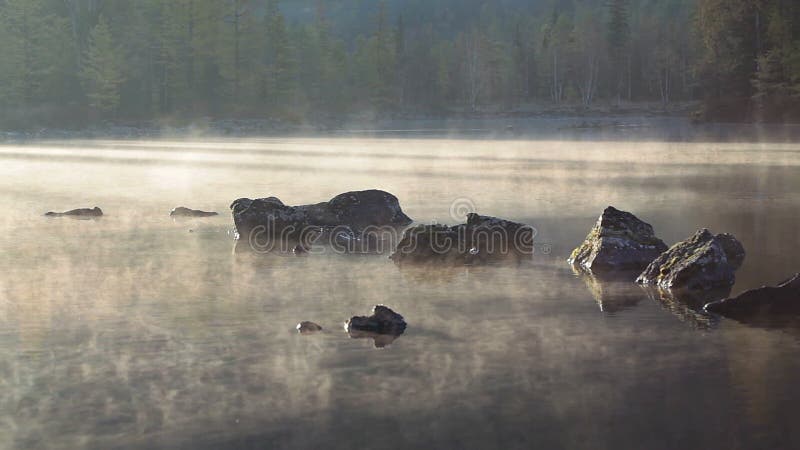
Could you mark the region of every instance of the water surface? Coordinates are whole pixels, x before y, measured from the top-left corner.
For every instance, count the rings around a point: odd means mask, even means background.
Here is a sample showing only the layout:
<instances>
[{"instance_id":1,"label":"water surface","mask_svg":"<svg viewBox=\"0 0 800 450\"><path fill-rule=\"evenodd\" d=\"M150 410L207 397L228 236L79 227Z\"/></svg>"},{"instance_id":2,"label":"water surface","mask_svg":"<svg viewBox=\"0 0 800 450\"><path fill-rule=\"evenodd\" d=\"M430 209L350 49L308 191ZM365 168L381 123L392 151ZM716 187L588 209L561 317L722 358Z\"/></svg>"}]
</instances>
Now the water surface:
<instances>
[{"instance_id":1,"label":"water surface","mask_svg":"<svg viewBox=\"0 0 800 450\"><path fill-rule=\"evenodd\" d=\"M797 330L760 328L706 316L678 301L624 282L606 283L575 275L564 261L608 204L628 210L654 225L657 234L671 245L703 227L735 234L749 251L733 292L781 281L800 269L800 143L657 142L646 139L484 139L472 137L376 138L341 137L284 139L42 142L0 145L0 426L0 448L600 448L797 448L800 442L796 421L800 388L800 334ZM317 203L347 190L380 188L398 195L406 213L419 222L455 223L450 206L466 204L478 212L530 223L538 229L538 254L520 266L429 270L400 269L382 255L323 255L302 258L234 253L228 204L235 198L277 196L288 204ZM405 316L410 328L388 348L376 349L371 341L349 339L340 324L382 302ZM107 213L99 221L43 218L43 212L98 205ZM172 221L168 210L179 205L222 212L218 218ZM292 328L300 320L314 320L326 329L320 335L300 336Z\"/></svg>"}]
</instances>

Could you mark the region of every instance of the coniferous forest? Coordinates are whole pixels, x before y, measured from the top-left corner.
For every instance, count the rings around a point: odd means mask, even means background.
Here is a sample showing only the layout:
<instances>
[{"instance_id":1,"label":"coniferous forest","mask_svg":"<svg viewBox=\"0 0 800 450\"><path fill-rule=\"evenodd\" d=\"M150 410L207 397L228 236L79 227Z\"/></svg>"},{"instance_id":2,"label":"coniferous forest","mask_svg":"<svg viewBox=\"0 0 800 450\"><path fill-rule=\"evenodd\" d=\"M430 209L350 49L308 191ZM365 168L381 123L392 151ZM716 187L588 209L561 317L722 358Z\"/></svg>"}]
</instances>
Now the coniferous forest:
<instances>
[{"instance_id":1,"label":"coniferous forest","mask_svg":"<svg viewBox=\"0 0 800 450\"><path fill-rule=\"evenodd\" d=\"M157 0L1 0L0 5L0 102L0 126L8 128L37 124L82 124L112 121L204 117L272 117L295 120L368 111L378 114L444 114L455 111L514 111L533 105L569 105L576 108L649 102L667 107L678 102L697 101L696 118L711 120L756 121L787 121L800 119L800 3L792 0Z\"/></svg>"}]
</instances>

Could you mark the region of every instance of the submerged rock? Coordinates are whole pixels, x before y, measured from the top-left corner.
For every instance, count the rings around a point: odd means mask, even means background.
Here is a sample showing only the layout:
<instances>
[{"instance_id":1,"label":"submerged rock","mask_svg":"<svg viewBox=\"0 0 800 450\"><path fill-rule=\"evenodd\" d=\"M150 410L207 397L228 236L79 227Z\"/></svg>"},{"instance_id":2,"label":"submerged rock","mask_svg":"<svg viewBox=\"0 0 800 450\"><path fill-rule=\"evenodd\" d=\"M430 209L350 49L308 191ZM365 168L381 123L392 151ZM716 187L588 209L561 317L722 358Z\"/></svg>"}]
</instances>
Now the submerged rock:
<instances>
[{"instance_id":1,"label":"submerged rock","mask_svg":"<svg viewBox=\"0 0 800 450\"><path fill-rule=\"evenodd\" d=\"M632 214L609 206L601 215L583 243L573 251L568 260L569 264L589 272L598 273L617 271L640 271L646 267L663 252L667 250L667 245L661 240L655 236L653 228L650 224L642 221Z\"/></svg>"},{"instance_id":2,"label":"submerged rock","mask_svg":"<svg viewBox=\"0 0 800 450\"><path fill-rule=\"evenodd\" d=\"M735 280L735 272L743 262L745 254L743 246L732 235L726 234L713 235L708 229L702 229L688 239L674 245L652 262L637 279L638 283L658 286L665 289L675 289L706 290L733 285Z\"/></svg>"},{"instance_id":3,"label":"submerged rock","mask_svg":"<svg viewBox=\"0 0 800 450\"><path fill-rule=\"evenodd\" d=\"M175 208L170 212L170 216L175 217L205 217L216 216L219 214L216 212L209 212L200 210L196 210L180 206Z\"/></svg>"},{"instance_id":4,"label":"submerged rock","mask_svg":"<svg viewBox=\"0 0 800 450\"><path fill-rule=\"evenodd\" d=\"M740 318L745 319L760 315L781 314L800 314L800 272L791 278L774 287L765 286L747 291L738 296L709 303L704 306L706 311L734 318Z\"/></svg>"},{"instance_id":5,"label":"submerged rock","mask_svg":"<svg viewBox=\"0 0 800 450\"><path fill-rule=\"evenodd\" d=\"M299 245L307 249L321 238L327 238L327 242L321 242L339 247L346 251L355 243L361 244L366 242L374 246L385 237L395 235L397 229L409 225L412 221L402 210L396 197L386 192L377 190L342 193L327 202L310 205L288 206L278 199L274 197L253 200L245 198L234 201L231 206L234 221L239 238L249 240L254 248L263 249L271 243L287 243L286 250L290 251Z\"/></svg>"},{"instance_id":6,"label":"submerged rock","mask_svg":"<svg viewBox=\"0 0 800 450\"><path fill-rule=\"evenodd\" d=\"M301 321L296 327L297 331L301 334L312 334L317 333L322 331L322 327L314 322L306 321Z\"/></svg>"},{"instance_id":7,"label":"submerged rock","mask_svg":"<svg viewBox=\"0 0 800 450\"><path fill-rule=\"evenodd\" d=\"M49 212L45 213L45 216L56 217L64 216L81 217L99 217L104 215L102 211L98 206L93 208L86 208L76 209L64 212Z\"/></svg>"},{"instance_id":8,"label":"submerged rock","mask_svg":"<svg viewBox=\"0 0 800 450\"><path fill-rule=\"evenodd\" d=\"M471 213L467 217L467 223L450 227L442 225L422 225L406 230L391 259L399 264L442 263L449 265L477 264L502 261L509 259L515 260L532 255L534 251L533 242L537 231L531 226L498 218Z\"/></svg>"}]
</instances>

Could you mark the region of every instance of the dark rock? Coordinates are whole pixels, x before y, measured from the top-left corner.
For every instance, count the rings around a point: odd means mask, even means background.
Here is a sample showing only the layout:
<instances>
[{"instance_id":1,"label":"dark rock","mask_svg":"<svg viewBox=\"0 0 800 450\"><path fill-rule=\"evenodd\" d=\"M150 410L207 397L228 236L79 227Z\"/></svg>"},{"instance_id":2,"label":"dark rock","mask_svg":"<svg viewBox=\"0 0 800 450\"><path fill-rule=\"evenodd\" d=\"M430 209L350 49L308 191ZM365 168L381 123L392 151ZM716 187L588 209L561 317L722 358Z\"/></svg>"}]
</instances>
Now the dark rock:
<instances>
[{"instance_id":1,"label":"dark rock","mask_svg":"<svg viewBox=\"0 0 800 450\"><path fill-rule=\"evenodd\" d=\"M735 272L743 262L744 256L744 250L742 246L733 236L727 234L713 235L708 229L702 229L688 239L674 245L651 263L637 279L638 283L658 286L665 289L675 289L706 290L733 285L735 281Z\"/></svg>"},{"instance_id":2,"label":"dark rock","mask_svg":"<svg viewBox=\"0 0 800 450\"><path fill-rule=\"evenodd\" d=\"M574 266L593 273L600 273L616 271L640 271L667 249L667 245L655 236L653 228L650 224L642 221L632 214L609 206L604 211L582 244L571 253L568 263Z\"/></svg>"},{"instance_id":3,"label":"dark rock","mask_svg":"<svg viewBox=\"0 0 800 450\"><path fill-rule=\"evenodd\" d=\"M286 247L289 252L299 244L306 249L319 240L324 243L340 247L366 243L374 246L386 236L395 236L397 229L409 225L412 221L402 210L396 197L386 192L377 190L342 193L327 202L312 205L288 206L275 197L253 200L245 198L234 201L231 208L237 232L240 239L248 239L261 249L263 243L276 242L286 242L290 244ZM351 247L342 247L343 252Z\"/></svg>"},{"instance_id":4,"label":"dark rock","mask_svg":"<svg viewBox=\"0 0 800 450\"><path fill-rule=\"evenodd\" d=\"M207 217L216 216L219 214L216 212L210 212L192 209L184 207L176 207L170 212L170 216L175 217Z\"/></svg>"},{"instance_id":5,"label":"dark rock","mask_svg":"<svg viewBox=\"0 0 800 450\"><path fill-rule=\"evenodd\" d=\"M322 331L322 327L314 322L304 321L299 323L296 327L297 331L301 334L312 334L317 333Z\"/></svg>"},{"instance_id":6,"label":"dark rock","mask_svg":"<svg viewBox=\"0 0 800 450\"><path fill-rule=\"evenodd\" d=\"M348 333L372 333L384 335L391 335L400 336L405 330L407 325L403 317L386 306L380 305L375 305L371 316L354 316L344 324Z\"/></svg>"},{"instance_id":7,"label":"dark rock","mask_svg":"<svg viewBox=\"0 0 800 450\"><path fill-rule=\"evenodd\" d=\"M64 212L47 212L44 216L58 217L62 216L83 217L100 217L104 215L102 211L98 206L93 208L86 208L76 209Z\"/></svg>"},{"instance_id":8,"label":"dark rock","mask_svg":"<svg viewBox=\"0 0 800 450\"><path fill-rule=\"evenodd\" d=\"M800 272L792 278L781 283L776 287L763 287L747 291L738 296L709 303L704 307L706 311L734 318L747 318L758 315L783 314L800 314Z\"/></svg>"},{"instance_id":9,"label":"dark rock","mask_svg":"<svg viewBox=\"0 0 800 450\"><path fill-rule=\"evenodd\" d=\"M435 225L422 225L406 230L391 259L399 264L424 264L433 263L451 265L479 264L505 261L509 260L518 261L534 253L533 241L537 231L531 226L498 218L470 213L465 224L453 226Z\"/></svg>"}]
</instances>

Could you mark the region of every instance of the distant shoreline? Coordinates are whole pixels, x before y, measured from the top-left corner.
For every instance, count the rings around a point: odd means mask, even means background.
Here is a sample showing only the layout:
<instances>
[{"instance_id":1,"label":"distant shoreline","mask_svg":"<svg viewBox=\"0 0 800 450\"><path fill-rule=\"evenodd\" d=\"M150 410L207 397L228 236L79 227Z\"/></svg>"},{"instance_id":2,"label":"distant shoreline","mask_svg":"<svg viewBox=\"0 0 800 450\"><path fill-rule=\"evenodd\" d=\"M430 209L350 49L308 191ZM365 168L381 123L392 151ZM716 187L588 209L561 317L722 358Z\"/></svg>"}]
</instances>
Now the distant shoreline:
<instances>
[{"instance_id":1,"label":"distant shoreline","mask_svg":"<svg viewBox=\"0 0 800 450\"><path fill-rule=\"evenodd\" d=\"M501 138L518 136L539 137L555 133L590 132L617 132L636 129L668 127L695 127L728 128L761 126L795 128L793 124L768 124L716 122L694 122L692 115L700 107L698 102L671 103L665 107L659 103L636 102L620 104L597 104L586 107L582 105L524 105L513 109L486 108L478 111L458 110L419 113L405 112L378 114L370 111L336 116L321 115L291 120L276 118L167 118L160 120L134 121L108 121L84 127L66 128L40 126L25 130L0 130L0 142L20 142L42 140L100 139L156 139L179 138L211 139L216 138L246 138L296 136L371 136L478 135Z\"/></svg>"}]
</instances>

